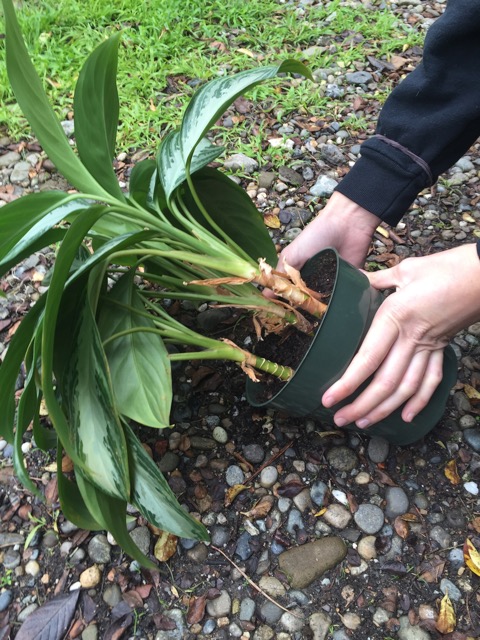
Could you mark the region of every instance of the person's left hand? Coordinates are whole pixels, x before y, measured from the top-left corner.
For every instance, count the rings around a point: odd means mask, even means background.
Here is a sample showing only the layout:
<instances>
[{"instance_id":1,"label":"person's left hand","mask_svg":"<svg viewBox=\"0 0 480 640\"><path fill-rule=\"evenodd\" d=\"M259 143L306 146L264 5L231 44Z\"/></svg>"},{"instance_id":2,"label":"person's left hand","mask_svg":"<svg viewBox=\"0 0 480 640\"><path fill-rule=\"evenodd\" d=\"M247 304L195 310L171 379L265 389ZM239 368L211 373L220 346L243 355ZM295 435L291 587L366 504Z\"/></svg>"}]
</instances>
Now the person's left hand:
<instances>
[{"instance_id":1,"label":"person's left hand","mask_svg":"<svg viewBox=\"0 0 480 640\"><path fill-rule=\"evenodd\" d=\"M325 407L332 407L350 395L374 373L373 379L367 387L352 403L341 408L335 413L334 420L339 427L355 422L359 428L365 428L381 420L405 403L402 413L403 421L410 422L426 406L442 378L443 349L457 332L480 319L480 264L475 245L469 244L429 256L407 259L391 269L366 274L372 286L378 289L397 288L381 305L359 350L342 377L323 394L322 402Z\"/></svg>"}]
</instances>

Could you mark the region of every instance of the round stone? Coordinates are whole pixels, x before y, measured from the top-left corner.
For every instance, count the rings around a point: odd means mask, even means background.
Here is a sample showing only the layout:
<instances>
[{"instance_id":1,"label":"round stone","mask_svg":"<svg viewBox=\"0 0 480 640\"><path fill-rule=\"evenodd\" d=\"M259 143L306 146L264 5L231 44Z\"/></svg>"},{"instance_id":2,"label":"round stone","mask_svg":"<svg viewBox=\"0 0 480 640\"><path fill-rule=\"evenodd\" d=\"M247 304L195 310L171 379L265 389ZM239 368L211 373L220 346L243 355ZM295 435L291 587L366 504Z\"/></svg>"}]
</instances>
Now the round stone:
<instances>
[{"instance_id":1,"label":"round stone","mask_svg":"<svg viewBox=\"0 0 480 640\"><path fill-rule=\"evenodd\" d=\"M142 527L137 527L131 531L130 535L134 542L139 548L143 554L148 555L150 549L150 545L151 539L150 530L145 526L140 526Z\"/></svg>"},{"instance_id":2,"label":"round stone","mask_svg":"<svg viewBox=\"0 0 480 640\"><path fill-rule=\"evenodd\" d=\"M459 602L462 597L462 593L454 583L447 578L443 578L440 583L440 589L443 594L447 594L451 600L455 602Z\"/></svg>"},{"instance_id":3,"label":"round stone","mask_svg":"<svg viewBox=\"0 0 480 640\"><path fill-rule=\"evenodd\" d=\"M243 484L245 477L243 472L241 468L237 465L232 465L227 468L225 475L225 478L228 485L232 487L239 484Z\"/></svg>"},{"instance_id":4,"label":"round stone","mask_svg":"<svg viewBox=\"0 0 480 640\"><path fill-rule=\"evenodd\" d=\"M386 495L386 506L385 513L388 518L392 519L407 512L409 507L409 500L407 495L401 487L387 487L385 497Z\"/></svg>"},{"instance_id":5,"label":"round stone","mask_svg":"<svg viewBox=\"0 0 480 640\"><path fill-rule=\"evenodd\" d=\"M330 504L327 508L326 512L323 515L323 517L327 523L334 527L338 529L344 529L348 525L352 518L351 514L343 505L339 504Z\"/></svg>"},{"instance_id":6,"label":"round stone","mask_svg":"<svg viewBox=\"0 0 480 640\"><path fill-rule=\"evenodd\" d=\"M247 597L242 599L240 606L239 619L243 621L247 621L251 620L255 612L256 605L254 600Z\"/></svg>"},{"instance_id":7,"label":"round stone","mask_svg":"<svg viewBox=\"0 0 480 640\"><path fill-rule=\"evenodd\" d=\"M120 588L117 584L113 584L106 587L102 595L103 600L106 604L112 608L116 606L122 599L122 593Z\"/></svg>"},{"instance_id":8,"label":"round stone","mask_svg":"<svg viewBox=\"0 0 480 640\"><path fill-rule=\"evenodd\" d=\"M468 428L463 431L463 436L466 443L476 452L480 452L480 428ZM463 416L466 417L468 416Z\"/></svg>"},{"instance_id":9,"label":"round stone","mask_svg":"<svg viewBox=\"0 0 480 640\"><path fill-rule=\"evenodd\" d=\"M301 609L295 609L288 612L283 613L280 619L280 624L287 632L292 633L300 632L303 629L305 622L304 616Z\"/></svg>"},{"instance_id":10,"label":"round stone","mask_svg":"<svg viewBox=\"0 0 480 640\"><path fill-rule=\"evenodd\" d=\"M21 558L20 553L9 547L5 552L2 563L4 568L8 570L12 570L19 566L21 562Z\"/></svg>"},{"instance_id":11,"label":"round stone","mask_svg":"<svg viewBox=\"0 0 480 640\"><path fill-rule=\"evenodd\" d=\"M224 444L228 442L228 434L226 430L222 427L218 426L214 428L212 435L214 440L219 443Z\"/></svg>"},{"instance_id":12,"label":"round stone","mask_svg":"<svg viewBox=\"0 0 480 640\"><path fill-rule=\"evenodd\" d=\"M327 484L322 481L316 481L310 489L310 496L312 501L318 506L323 506L326 494L328 490Z\"/></svg>"},{"instance_id":13,"label":"round stone","mask_svg":"<svg viewBox=\"0 0 480 640\"><path fill-rule=\"evenodd\" d=\"M330 466L339 471L351 472L356 466L358 462L356 454L349 448L345 446L337 446L339 447L334 447L327 452L327 460Z\"/></svg>"},{"instance_id":14,"label":"round stone","mask_svg":"<svg viewBox=\"0 0 480 640\"><path fill-rule=\"evenodd\" d=\"M430 538L438 544L441 548L445 549L451 546L451 536L446 532L444 528L440 526L434 526L430 531Z\"/></svg>"},{"instance_id":15,"label":"round stone","mask_svg":"<svg viewBox=\"0 0 480 640\"><path fill-rule=\"evenodd\" d=\"M80 574L79 580L82 587L87 589L95 587L99 584L102 576L101 572L97 565L92 565L94 566L89 567Z\"/></svg>"},{"instance_id":16,"label":"round stone","mask_svg":"<svg viewBox=\"0 0 480 640\"><path fill-rule=\"evenodd\" d=\"M92 561L97 563L104 564L110 562L111 552L111 548L105 535L101 534L96 534L88 544L88 554Z\"/></svg>"},{"instance_id":17,"label":"round stone","mask_svg":"<svg viewBox=\"0 0 480 640\"><path fill-rule=\"evenodd\" d=\"M358 543L357 550L360 556L365 560L369 561L377 557L377 553L375 545L376 540L375 536L364 536Z\"/></svg>"},{"instance_id":18,"label":"round stone","mask_svg":"<svg viewBox=\"0 0 480 640\"><path fill-rule=\"evenodd\" d=\"M266 488L271 488L276 482L278 478L278 473L277 469L273 466L266 466L262 471L260 475L260 485Z\"/></svg>"},{"instance_id":19,"label":"round stone","mask_svg":"<svg viewBox=\"0 0 480 640\"><path fill-rule=\"evenodd\" d=\"M222 590L217 598L214 599L207 602L206 608L207 614L214 618L218 618L229 615L231 611L231 598L227 590Z\"/></svg>"},{"instance_id":20,"label":"round stone","mask_svg":"<svg viewBox=\"0 0 480 640\"><path fill-rule=\"evenodd\" d=\"M32 577L36 577L40 572L40 566L38 562L34 560L31 560L25 564L25 572L27 575L31 575Z\"/></svg>"},{"instance_id":21,"label":"round stone","mask_svg":"<svg viewBox=\"0 0 480 640\"><path fill-rule=\"evenodd\" d=\"M272 576L263 576L259 582L259 587L266 593L275 599L282 596L287 592L283 584L276 578Z\"/></svg>"},{"instance_id":22,"label":"round stone","mask_svg":"<svg viewBox=\"0 0 480 640\"><path fill-rule=\"evenodd\" d=\"M350 630L356 630L361 624L361 618L355 613L350 612L346 612L342 617L342 621L345 627Z\"/></svg>"},{"instance_id":23,"label":"round stone","mask_svg":"<svg viewBox=\"0 0 480 640\"><path fill-rule=\"evenodd\" d=\"M380 437L372 437L369 442L367 452L369 457L371 461L377 464L385 461L388 455L389 451L389 443L384 439Z\"/></svg>"},{"instance_id":24,"label":"round stone","mask_svg":"<svg viewBox=\"0 0 480 640\"><path fill-rule=\"evenodd\" d=\"M0 613L6 610L10 605L12 601L13 597L13 594L11 590L6 590L0 593Z\"/></svg>"},{"instance_id":25,"label":"round stone","mask_svg":"<svg viewBox=\"0 0 480 640\"><path fill-rule=\"evenodd\" d=\"M264 460L265 454L263 449L260 445L256 444L250 444L243 447L243 455L246 460L251 463L256 464L260 464Z\"/></svg>"},{"instance_id":26,"label":"round stone","mask_svg":"<svg viewBox=\"0 0 480 640\"><path fill-rule=\"evenodd\" d=\"M380 507L369 503L365 503L360 505L354 515L354 519L357 525L364 533L371 534L377 533L382 527L384 523L384 514Z\"/></svg>"}]
</instances>

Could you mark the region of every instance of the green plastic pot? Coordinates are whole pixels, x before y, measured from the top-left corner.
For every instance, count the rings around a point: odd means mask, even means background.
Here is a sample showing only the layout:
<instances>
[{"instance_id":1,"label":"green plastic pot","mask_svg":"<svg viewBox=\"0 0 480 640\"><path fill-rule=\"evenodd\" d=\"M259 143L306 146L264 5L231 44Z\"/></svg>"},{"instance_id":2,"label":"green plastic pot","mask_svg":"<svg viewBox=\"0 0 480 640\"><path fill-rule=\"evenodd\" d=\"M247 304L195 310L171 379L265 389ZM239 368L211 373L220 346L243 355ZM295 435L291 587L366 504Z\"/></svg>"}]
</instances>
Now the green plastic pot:
<instances>
[{"instance_id":1,"label":"green plastic pot","mask_svg":"<svg viewBox=\"0 0 480 640\"><path fill-rule=\"evenodd\" d=\"M293 416L316 418L327 424L333 424L333 415L342 406L351 402L367 385L368 381L346 400L329 409L324 408L321 402L322 394L342 376L358 349L383 299L382 294L370 286L368 279L363 273L341 258L334 249L326 249L308 261L301 274L308 281L309 274L317 269L325 252L333 252L337 264L336 277L328 308L304 357L296 369L296 374L272 397L265 401L265 389L262 382L247 381L247 400L255 407L274 408L282 410ZM418 440L434 428L443 414L449 393L457 378L457 361L452 348L448 346L445 350L442 381L428 404L411 423L405 423L401 417L402 406L381 422L361 431L353 425L345 427L369 435L381 436L393 444L406 445Z\"/></svg>"}]
</instances>

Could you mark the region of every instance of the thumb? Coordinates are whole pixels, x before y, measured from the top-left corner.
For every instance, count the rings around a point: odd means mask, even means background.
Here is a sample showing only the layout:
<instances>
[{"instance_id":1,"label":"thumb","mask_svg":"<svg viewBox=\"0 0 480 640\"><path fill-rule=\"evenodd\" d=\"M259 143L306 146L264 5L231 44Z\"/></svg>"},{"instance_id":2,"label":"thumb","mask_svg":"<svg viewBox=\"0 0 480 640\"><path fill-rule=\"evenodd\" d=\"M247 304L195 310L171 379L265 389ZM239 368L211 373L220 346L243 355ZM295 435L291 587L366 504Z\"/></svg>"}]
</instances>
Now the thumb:
<instances>
[{"instance_id":1,"label":"thumb","mask_svg":"<svg viewBox=\"0 0 480 640\"><path fill-rule=\"evenodd\" d=\"M364 272L368 278L372 287L376 289L381 290L399 287L399 282L397 270L397 267L392 267L390 268L381 270L374 272Z\"/></svg>"}]
</instances>

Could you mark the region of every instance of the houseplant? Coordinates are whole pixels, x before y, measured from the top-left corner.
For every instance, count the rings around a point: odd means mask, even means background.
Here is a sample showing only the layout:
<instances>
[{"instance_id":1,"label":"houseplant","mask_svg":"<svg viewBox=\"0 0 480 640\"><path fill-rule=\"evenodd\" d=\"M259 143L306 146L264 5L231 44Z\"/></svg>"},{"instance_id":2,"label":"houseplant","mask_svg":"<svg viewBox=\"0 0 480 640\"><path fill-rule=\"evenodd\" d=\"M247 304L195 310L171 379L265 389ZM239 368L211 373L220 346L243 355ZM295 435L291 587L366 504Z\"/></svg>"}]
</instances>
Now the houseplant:
<instances>
[{"instance_id":1,"label":"houseplant","mask_svg":"<svg viewBox=\"0 0 480 640\"><path fill-rule=\"evenodd\" d=\"M132 503L150 523L181 536L206 540L206 529L181 508L158 469L145 452L132 427L132 422L155 428L168 427L172 393L170 362L176 359L230 359L238 363L253 381L261 370L286 381L294 375L291 368L250 353L231 343L200 335L171 318L160 302L163 297L215 302L252 311L257 332L277 332L290 325L309 335L327 308L318 293L308 289L295 270L287 269L287 274L275 273L276 252L261 218L246 193L220 172L207 167L223 150L211 144L206 135L221 113L244 91L285 71L310 76L304 65L289 60L277 66L262 67L207 83L195 94L184 115L180 129L162 139L156 160L143 160L132 171L129 194L122 193L112 167L119 108L116 81L118 35L105 41L88 57L80 73L74 97L76 154L72 149L51 108L25 48L11 0L2 0L5 15L7 67L16 98L47 155L78 193L45 192L29 195L2 208L0 219L0 268L2 274L33 252L56 242L59 246L48 289L25 316L12 339L0 370L0 433L13 443L16 475L35 493L39 492L27 474L21 448L24 433L32 422L35 442L43 449L57 448L59 495L65 515L84 529L108 529L123 548L145 566L151 566L150 560L141 554L128 535L125 519L127 504ZM15 407L15 382L23 362L27 371L23 394ZM63 450L74 464L75 479L63 475L61 464ZM52 426L46 426L39 420L39 406L44 399ZM284 301L266 299L256 285L273 289ZM171 355L166 348L169 343L180 344L183 350Z\"/></svg>"}]
</instances>

